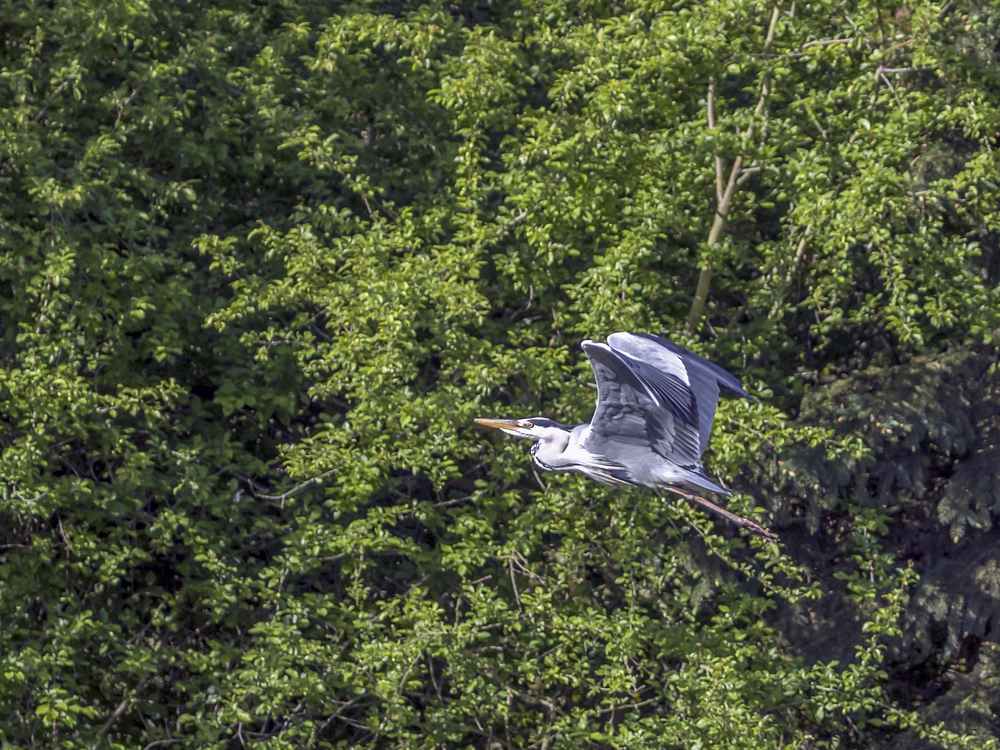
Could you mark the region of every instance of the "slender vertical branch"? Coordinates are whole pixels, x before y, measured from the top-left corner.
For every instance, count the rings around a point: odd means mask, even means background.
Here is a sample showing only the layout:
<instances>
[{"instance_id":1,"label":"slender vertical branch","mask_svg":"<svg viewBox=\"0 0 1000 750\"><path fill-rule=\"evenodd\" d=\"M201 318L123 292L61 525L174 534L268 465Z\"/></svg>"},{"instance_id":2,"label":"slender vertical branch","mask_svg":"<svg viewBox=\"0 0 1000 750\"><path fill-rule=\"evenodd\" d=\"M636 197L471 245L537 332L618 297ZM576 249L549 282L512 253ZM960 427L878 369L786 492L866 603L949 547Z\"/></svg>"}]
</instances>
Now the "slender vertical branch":
<instances>
[{"instance_id":1,"label":"slender vertical branch","mask_svg":"<svg viewBox=\"0 0 1000 750\"><path fill-rule=\"evenodd\" d=\"M720 195L717 208L709 234L707 244L710 249L718 244L725 228L727 218L731 205L742 163L742 156L737 156L730 171L729 178L724 191ZM688 329L694 333L701 318L709 290L712 273L711 263L706 262L701 269L695 296L689 316Z\"/></svg>"},{"instance_id":2,"label":"slender vertical branch","mask_svg":"<svg viewBox=\"0 0 1000 750\"><path fill-rule=\"evenodd\" d=\"M113 727L116 722L128 706L130 698L127 694L121 701L106 722L97 732L97 737L100 738L107 734ZM136 686L134 692L137 694L144 687L146 680L141 680Z\"/></svg>"},{"instance_id":3,"label":"slender vertical branch","mask_svg":"<svg viewBox=\"0 0 1000 750\"><path fill-rule=\"evenodd\" d=\"M709 130L715 129L714 104L716 82L713 75L709 80L709 84L707 102L707 117ZM717 203L721 203L723 196L724 189L723 184L723 161L721 155L715 154L716 178L716 189Z\"/></svg>"},{"instance_id":4,"label":"slender vertical branch","mask_svg":"<svg viewBox=\"0 0 1000 750\"><path fill-rule=\"evenodd\" d=\"M780 9L777 4L773 10L764 46L763 52L765 56L769 55L778 19L780 16ZM755 109L755 115L759 116L763 110L770 88L770 71L766 69L763 78L762 93Z\"/></svg>"},{"instance_id":5,"label":"slender vertical branch","mask_svg":"<svg viewBox=\"0 0 1000 750\"><path fill-rule=\"evenodd\" d=\"M807 239L813 226L811 224L806 227L798 244L793 262L790 265L780 290L775 296L772 308L767 318L774 318L780 312L782 304L793 281L797 273L803 257Z\"/></svg>"},{"instance_id":6,"label":"slender vertical branch","mask_svg":"<svg viewBox=\"0 0 1000 750\"><path fill-rule=\"evenodd\" d=\"M734 193L743 163L743 155L738 155L734 160L725 189L723 189L724 164L721 155L715 154L717 207L709 234L707 244L709 250L719 243L724 232ZM694 298L689 313L687 328L690 332L695 332L701 320L710 287L712 272L711 259L709 255L705 260L700 271ZM774 5L762 53L766 56L770 51L780 13L779 5ZM707 116L709 129L715 129L715 78L711 77L709 83L707 102ZM754 111L755 117L759 117L764 110L770 91L770 72L765 70L762 83L761 94ZM755 134L752 124L744 138L744 143L749 144Z\"/></svg>"},{"instance_id":7,"label":"slender vertical branch","mask_svg":"<svg viewBox=\"0 0 1000 750\"><path fill-rule=\"evenodd\" d=\"M106 0L97 8L91 30L84 45L85 50L73 71L48 97L36 115L32 118L32 122L38 122L63 90L74 81L80 71L84 70L87 61L94 47L94 41L98 31Z\"/></svg>"}]
</instances>

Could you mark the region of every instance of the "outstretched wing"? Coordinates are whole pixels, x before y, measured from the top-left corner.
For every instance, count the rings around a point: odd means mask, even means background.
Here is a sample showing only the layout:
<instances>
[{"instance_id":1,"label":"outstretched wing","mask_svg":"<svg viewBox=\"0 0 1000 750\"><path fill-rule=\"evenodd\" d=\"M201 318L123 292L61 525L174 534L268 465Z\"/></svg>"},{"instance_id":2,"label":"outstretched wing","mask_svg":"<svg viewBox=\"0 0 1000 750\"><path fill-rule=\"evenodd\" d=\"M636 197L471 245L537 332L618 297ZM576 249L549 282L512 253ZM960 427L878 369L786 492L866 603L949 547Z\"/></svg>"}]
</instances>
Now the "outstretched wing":
<instances>
[{"instance_id":1,"label":"outstretched wing","mask_svg":"<svg viewBox=\"0 0 1000 750\"><path fill-rule=\"evenodd\" d=\"M590 360L598 386L598 401L584 440L585 447L593 453L601 455L618 452L622 447L632 445L650 450L681 465L699 464L700 453L696 426L675 418L673 411L664 407L660 398L610 346L586 340L582 345Z\"/></svg>"},{"instance_id":2,"label":"outstretched wing","mask_svg":"<svg viewBox=\"0 0 1000 750\"><path fill-rule=\"evenodd\" d=\"M648 384L651 389L678 418L695 429L698 433L699 457L707 447L710 437L720 390L728 394L750 398L742 388L738 379L717 365L664 338L649 334L615 333L607 337L610 347L639 379Z\"/></svg>"}]
</instances>

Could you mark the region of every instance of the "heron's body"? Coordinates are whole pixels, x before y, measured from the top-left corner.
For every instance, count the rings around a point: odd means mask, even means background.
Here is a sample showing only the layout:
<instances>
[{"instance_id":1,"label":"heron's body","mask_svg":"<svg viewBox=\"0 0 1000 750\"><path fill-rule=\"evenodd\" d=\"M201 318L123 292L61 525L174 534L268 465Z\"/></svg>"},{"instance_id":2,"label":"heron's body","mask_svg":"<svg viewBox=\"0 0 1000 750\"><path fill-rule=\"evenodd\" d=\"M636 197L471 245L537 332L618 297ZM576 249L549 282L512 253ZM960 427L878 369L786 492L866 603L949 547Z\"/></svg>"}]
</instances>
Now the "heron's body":
<instances>
[{"instance_id":1,"label":"heron's body","mask_svg":"<svg viewBox=\"0 0 1000 750\"><path fill-rule=\"evenodd\" d=\"M603 444L601 453L594 453L587 445L591 432L589 423L573 427L552 423L554 432L548 439L536 441L531 448L531 456L540 469L551 471L576 471L606 485L626 485L665 488L695 488L728 495L728 491L720 487L705 476L700 461L687 467L676 465L655 451L641 444L634 445L613 443Z\"/></svg>"},{"instance_id":2,"label":"heron's body","mask_svg":"<svg viewBox=\"0 0 1000 750\"><path fill-rule=\"evenodd\" d=\"M664 338L647 334L616 333L609 336L607 345L587 340L582 345L591 362L597 382L598 400L591 422L571 427L542 418L512 420L476 419L479 424L533 440L531 455L540 469L552 471L576 471L604 484L641 486L677 492L763 537L772 538L759 524L726 511L694 493L707 491L728 496L733 494L708 478L700 460L709 440L719 393L749 398L734 375Z\"/></svg>"}]
</instances>

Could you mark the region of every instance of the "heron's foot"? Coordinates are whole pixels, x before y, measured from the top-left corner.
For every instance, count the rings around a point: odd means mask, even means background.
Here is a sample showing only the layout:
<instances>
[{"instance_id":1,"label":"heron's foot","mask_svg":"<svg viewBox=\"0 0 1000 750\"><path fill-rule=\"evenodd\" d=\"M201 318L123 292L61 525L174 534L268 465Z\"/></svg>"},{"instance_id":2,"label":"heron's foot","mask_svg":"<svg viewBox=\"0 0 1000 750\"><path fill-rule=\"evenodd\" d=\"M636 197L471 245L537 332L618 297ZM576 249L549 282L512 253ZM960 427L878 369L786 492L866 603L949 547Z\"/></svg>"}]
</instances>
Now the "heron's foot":
<instances>
[{"instance_id":1,"label":"heron's foot","mask_svg":"<svg viewBox=\"0 0 1000 750\"><path fill-rule=\"evenodd\" d=\"M769 542L774 543L778 542L778 537L768 529L760 524L755 520L743 517L738 517L743 521L739 525L746 530L764 539Z\"/></svg>"},{"instance_id":2,"label":"heron's foot","mask_svg":"<svg viewBox=\"0 0 1000 750\"><path fill-rule=\"evenodd\" d=\"M755 520L737 515L697 495L675 488L669 488L676 493L714 513L721 516L735 525L772 543L777 543L778 537Z\"/></svg>"}]
</instances>

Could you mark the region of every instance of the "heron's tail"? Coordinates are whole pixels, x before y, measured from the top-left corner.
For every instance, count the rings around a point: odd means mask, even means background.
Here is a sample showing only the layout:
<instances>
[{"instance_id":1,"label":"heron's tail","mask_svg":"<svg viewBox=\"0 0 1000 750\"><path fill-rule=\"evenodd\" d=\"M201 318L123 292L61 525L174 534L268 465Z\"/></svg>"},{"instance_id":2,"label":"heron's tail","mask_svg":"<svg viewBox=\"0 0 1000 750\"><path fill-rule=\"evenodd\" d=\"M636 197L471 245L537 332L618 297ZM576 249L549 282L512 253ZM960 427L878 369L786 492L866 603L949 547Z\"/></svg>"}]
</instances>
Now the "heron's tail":
<instances>
[{"instance_id":1,"label":"heron's tail","mask_svg":"<svg viewBox=\"0 0 1000 750\"><path fill-rule=\"evenodd\" d=\"M683 469L682 481L692 489L696 489L705 490L722 495L726 497L731 497L733 493L729 490L722 487L713 482L702 472L698 471L699 472Z\"/></svg>"}]
</instances>

